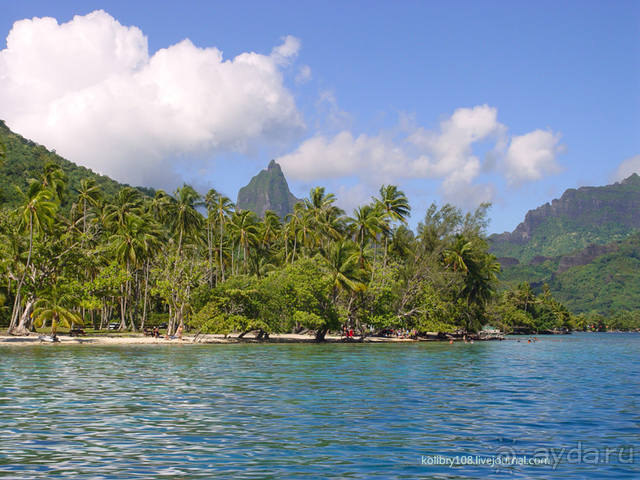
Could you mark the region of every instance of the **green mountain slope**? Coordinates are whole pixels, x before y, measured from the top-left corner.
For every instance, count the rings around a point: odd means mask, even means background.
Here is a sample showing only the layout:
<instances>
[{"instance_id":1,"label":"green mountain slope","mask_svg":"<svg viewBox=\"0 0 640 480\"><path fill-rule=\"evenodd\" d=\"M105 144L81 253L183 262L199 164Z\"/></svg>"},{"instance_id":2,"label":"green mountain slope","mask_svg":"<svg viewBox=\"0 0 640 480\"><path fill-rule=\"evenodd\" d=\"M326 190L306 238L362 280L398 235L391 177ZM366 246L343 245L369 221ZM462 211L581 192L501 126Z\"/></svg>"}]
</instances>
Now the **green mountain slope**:
<instances>
[{"instance_id":1,"label":"green mountain slope","mask_svg":"<svg viewBox=\"0 0 640 480\"><path fill-rule=\"evenodd\" d=\"M586 249L568 255L545 259L541 263L510 265L503 265L501 279L505 285L514 286L525 281L530 283L535 291L541 291L544 283L548 284L555 298L564 304L574 313L585 313L594 312L602 314L610 314L624 310L640 310L640 235L635 234L622 241L609 244L605 246L591 246Z\"/></svg>"},{"instance_id":2,"label":"green mountain slope","mask_svg":"<svg viewBox=\"0 0 640 480\"><path fill-rule=\"evenodd\" d=\"M553 257L566 254L586 247L591 244L603 245L626 238L631 233L640 228L640 178L636 173L621 182L601 187L585 187L567 190L560 199L555 200L527 213L524 220L513 232L494 235L490 237L491 250L497 257L511 257L527 264L537 256Z\"/></svg>"},{"instance_id":3,"label":"green mountain slope","mask_svg":"<svg viewBox=\"0 0 640 480\"><path fill-rule=\"evenodd\" d=\"M502 266L501 279L505 286L514 286L522 282L529 282L536 291L540 291L544 283L548 284L554 297L564 304L574 313L591 312L610 314L623 310L640 310L640 234L640 176L634 174L621 182L601 187L585 187L567 190L560 198L527 213L524 221L513 232L490 236L491 252L498 256Z\"/></svg>"},{"instance_id":4,"label":"green mountain slope","mask_svg":"<svg viewBox=\"0 0 640 480\"><path fill-rule=\"evenodd\" d=\"M59 156L53 151L49 151L45 147L25 138L18 134L13 132L0 119L0 142L4 144L5 150L5 158L3 163L0 167L0 203L16 206L19 200L15 190L16 186L24 190L28 184L28 179L38 177L41 173L45 164L50 161L59 164L67 177L68 187L71 192L77 191L81 180L87 178L94 179L101 189L104 195L108 198L114 196L124 185L113 180L106 176L95 173L91 170L77 165ZM150 188L136 187L147 195L153 195L154 191ZM63 202L62 208L66 208L72 199L68 196Z\"/></svg>"},{"instance_id":5,"label":"green mountain slope","mask_svg":"<svg viewBox=\"0 0 640 480\"><path fill-rule=\"evenodd\" d=\"M250 210L262 217L266 210L272 210L282 218L288 214L293 212L294 205L300 201L289 190L286 179L279 165L273 159L269 164L266 170L260 172L250 180L249 184L239 190L237 202L237 207L244 210Z\"/></svg>"}]
</instances>

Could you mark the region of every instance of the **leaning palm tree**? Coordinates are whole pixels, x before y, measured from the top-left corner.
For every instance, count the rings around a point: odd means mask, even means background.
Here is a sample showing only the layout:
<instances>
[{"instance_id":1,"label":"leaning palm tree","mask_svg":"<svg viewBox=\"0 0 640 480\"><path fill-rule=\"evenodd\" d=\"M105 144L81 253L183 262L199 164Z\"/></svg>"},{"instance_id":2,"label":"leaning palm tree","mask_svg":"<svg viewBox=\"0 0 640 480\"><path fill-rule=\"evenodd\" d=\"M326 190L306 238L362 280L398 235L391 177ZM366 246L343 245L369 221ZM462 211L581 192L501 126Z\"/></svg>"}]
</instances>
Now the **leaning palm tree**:
<instances>
[{"instance_id":1,"label":"leaning palm tree","mask_svg":"<svg viewBox=\"0 0 640 480\"><path fill-rule=\"evenodd\" d=\"M8 331L12 333L16 325L20 308L21 294L21 290L31 265L34 236L42 233L46 228L51 228L58 206L54 199L54 195L51 190L42 186L42 184L36 181L31 181L28 188L26 195L17 189L19 194L23 197L23 204L18 211L21 220L20 225L20 230L28 232L28 253L23 272L18 282L11 319Z\"/></svg>"},{"instance_id":2,"label":"leaning palm tree","mask_svg":"<svg viewBox=\"0 0 640 480\"><path fill-rule=\"evenodd\" d=\"M73 324L84 325L80 316L68 309L75 303L77 303L73 297L60 291L55 285L51 290L41 295L39 299L35 302L33 311L34 323L36 327L42 327L46 321L50 321L51 327L51 335L55 336L58 326L62 326L67 328L71 328Z\"/></svg>"}]
</instances>

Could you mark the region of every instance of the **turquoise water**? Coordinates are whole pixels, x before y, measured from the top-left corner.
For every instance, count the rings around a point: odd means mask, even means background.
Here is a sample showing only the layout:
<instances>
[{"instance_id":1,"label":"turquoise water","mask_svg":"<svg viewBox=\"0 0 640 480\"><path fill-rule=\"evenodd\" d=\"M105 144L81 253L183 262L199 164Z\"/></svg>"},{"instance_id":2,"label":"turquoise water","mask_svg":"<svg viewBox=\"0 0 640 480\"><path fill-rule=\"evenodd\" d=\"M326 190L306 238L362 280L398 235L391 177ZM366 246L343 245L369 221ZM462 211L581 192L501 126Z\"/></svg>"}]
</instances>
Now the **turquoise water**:
<instances>
[{"instance_id":1,"label":"turquoise water","mask_svg":"<svg viewBox=\"0 0 640 480\"><path fill-rule=\"evenodd\" d=\"M189 345L117 347L44 345L0 348L0 477L17 478L327 478L640 478L640 334L576 334L568 336L543 337L536 343L509 341L468 344L300 345ZM560 464L535 465L521 464L536 453ZM498 457L511 465L478 464ZM436 465L457 460L456 466Z\"/></svg>"}]
</instances>

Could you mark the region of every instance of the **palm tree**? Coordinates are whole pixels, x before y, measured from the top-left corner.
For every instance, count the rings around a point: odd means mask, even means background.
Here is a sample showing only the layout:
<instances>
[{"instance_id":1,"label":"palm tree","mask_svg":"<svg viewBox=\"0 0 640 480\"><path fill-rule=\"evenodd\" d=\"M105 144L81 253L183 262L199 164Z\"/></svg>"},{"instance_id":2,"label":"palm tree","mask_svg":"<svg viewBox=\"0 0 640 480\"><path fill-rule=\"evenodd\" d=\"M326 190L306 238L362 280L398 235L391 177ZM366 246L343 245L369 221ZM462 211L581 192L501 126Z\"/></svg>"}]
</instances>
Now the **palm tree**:
<instances>
[{"instance_id":1,"label":"palm tree","mask_svg":"<svg viewBox=\"0 0 640 480\"><path fill-rule=\"evenodd\" d=\"M58 206L54 199L54 195L52 191L36 181L31 181L28 188L26 196L18 189L18 193L23 196L24 202L22 206L19 210L21 220L20 229L28 232L29 243L28 254L23 273L18 283L13 308L10 325L8 330L10 333L14 330L17 321L21 298L21 289L31 264L34 235L42 233L47 228L51 228Z\"/></svg>"},{"instance_id":2,"label":"palm tree","mask_svg":"<svg viewBox=\"0 0 640 480\"><path fill-rule=\"evenodd\" d=\"M236 211L231 218L230 226L234 244L235 247L237 241L238 248L243 251L244 272L246 273L247 269L248 253L248 249L250 245L254 245L257 241L257 217L254 212L247 210L242 211Z\"/></svg>"},{"instance_id":3,"label":"palm tree","mask_svg":"<svg viewBox=\"0 0 640 480\"><path fill-rule=\"evenodd\" d=\"M71 328L73 324L83 325L83 322L79 315L71 311L68 307L76 303L73 297L58 290L56 285L50 291L44 294L35 302L33 314L35 326L42 327L48 319L51 323L51 335L55 336L58 326L62 326L67 328Z\"/></svg>"},{"instance_id":4,"label":"palm tree","mask_svg":"<svg viewBox=\"0 0 640 480\"><path fill-rule=\"evenodd\" d=\"M322 251L323 257L330 276L332 280L333 302L335 303L340 292L346 291L353 292L365 289L365 286L361 281L362 271L358 265L359 258L358 251L352 241L341 241L331 245L328 249Z\"/></svg>"},{"instance_id":5,"label":"palm tree","mask_svg":"<svg viewBox=\"0 0 640 480\"><path fill-rule=\"evenodd\" d=\"M379 192L381 198L374 198L374 200L384 212L387 219L391 221L399 221L406 226L406 220L409 215L411 209L406 195L394 185L382 185ZM384 260L383 263L386 267L388 252L388 235L385 234Z\"/></svg>"},{"instance_id":6,"label":"palm tree","mask_svg":"<svg viewBox=\"0 0 640 480\"><path fill-rule=\"evenodd\" d=\"M334 205L336 199L334 194L330 193L326 195L324 187L315 187L310 190L309 198L299 205L304 208L308 217L307 221L315 234L310 237L315 243L319 243L322 248L324 245L324 238L337 238L336 231L334 228L334 220L343 213L339 208ZM308 233L304 232L305 239Z\"/></svg>"},{"instance_id":7,"label":"palm tree","mask_svg":"<svg viewBox=\"0 0 640 480\"><path fill-rule=\"evenodd\" d=\"M110 237L112 248L117 260L122 264L126 265L127 280L125 285L121 286L121 322L120 329L125 328L126 324L125 322L127 306L127 300L131 290L130 279L133 271L140 267L145 258L149 257L153 251L159 247L159 233L151 221L151 217L147 216L130 216L126 218L126 223L120 227L117 232ZM131 323L132 329L136 329L132 318Z\"/></svg>"},{"instance_id":8,"label":"palm tree","mask_svg":"<svg viewBox=\"0 0 640 480\"><path fill-rule=\"evenodd\" d=\"M41 178L42 187L50 189L53 192L55 200L60 203L63 199L66 186L66 177L60 165L57 164L51 161L46 161Z\"/></svg>"},{"instance_id":9,"label":"palm tree","mask_svg":"<svg viewBox=\"0 0 640 480\"><path fill-rule=\"evenodd\" d=\"M491 298L500 268L495 256L483 252L462 234L457 234L453 246L443 250L443 263L455 272L460 272L464 274L463 286L461 292L461 296L466 299L468 308L467 319L465 327L468 332L471 328L472 320L471 307L476 307L479 311L483 311L487 301Z\"/></svg>"},{"instance_id":10,"label":"palm tree","mask_svg":"<svg viewBox=\"0 0 640 480\"><path fill-rule=\"evenodd\" d=\"M285 218L285 223L282 232L285 251L284 258L286 263L289 256L288 250L289 242L291 239L293 243L291 254L291 263L295 262L295 257L297 245L297 237L299 225L299 221L301 217L301 207L298 207L299 203L294 206L294 212L289 214Z\"/></svg>"},{"instance_id":11,"label":"palm tree","mask_svg":"<svg viewBox=\"0 0 640 480\"><path fill-rule=\"evenodd\" d=\"M263 221L259 225L259 235L261 244L265 247L269 248L276 240L278 238L282 228L279 216L274 212L268 209L265 213Z\"/></svg>"},{"instance_id":12,"label":"palm tree","mask_svg":"<svg viewBox=\"0 0 640 480\"><path fill-rule=\"evenodd\" d=\"M116 231L118 228L126 225L129 217L136 217L141 214L143 205L140 191L131 187L123 187L118 193L113 203L107 205L105 212L105 221L112 232Z\"/></svg>"},{"instance_id":13,"label":"palm tree","mask_svg":"<svg viewBox=\"0 0 640 480\"><path fill-rule=\"evenodd\" d=\"M209 262L208 267L209 286L213 288L213 242L214 238L213 231L213 227L216 218L215 213L215 207L220 194L213 188L207 192L204 198L204 202L207 212L206 224L207 226L207 239L208 261ZM216 277L217 279L217 272Z\"/></svg>"},{"instance_id":14,"label":"palm tree","mask_svg":"<svg viewBox=\"0 0 640 480\"><path fill-rule=\"evenodd\" d=\"M442 254L443 263L446 267L451 268L454 272L458 271L467 273L469 270L469 263L473 261L473 246L472 242L467 240L464 236L459 234L456 237L453 245L445 249Z\"/></svg>"},{"instance_id":15,"label":"palm tree","mask_svg":"<svg viewBox=\"0 0 640 480\"><path fill-rule=\"evenodd\" d=\"M219 226L219 257L222 281L225 282L225 277L223 255L223 244L225 223L233 211L234 205L229 198L221 194L216 197L215 207L214 208L216 220Z\"/></svg>"},{"instance_id":16,"label":"palm tree","mask_svg":"<svg viewBox=\"0 0 640 480\"><path fill-rule=\"evenodd\" d=\"M385 228L384 222L382 216L382 211L370 205L365 205L355 209L353 218L349 219L354 238L359 246L360 254L360 262L362 267L364 267L364 251L366 244L369 239L375 239L377 234L382 232Z\"/></svg>"},{"instance_id":17,"label":"palm tree","mask_svg":"<svg viewBox=\"0 0 640 480\"><path fill-rule=\"evenodd\" d=\"M175 192L175 201L171 205L171 229L174 234L178 236L178 256L181 256L182 251L183 241L188 238L193 239L197 238L202 225L202 216L195 208L201 205L200 201L202 197L190 186L185 184Z\"/></svg>"},{"instance_id":18,"label":"palm tree","mask_svg":"<svg viewBox=\"0 0 640 480\"><path fill-rule=\"evenodd\" d=\"M78 202L82 204L83 216L82 214L83 222L83 234L86 235L87 205L97 206L101 195L101 192L99 187L93 179L82 179L80 185L78 192Z\"/></svg>"}]
</instances>

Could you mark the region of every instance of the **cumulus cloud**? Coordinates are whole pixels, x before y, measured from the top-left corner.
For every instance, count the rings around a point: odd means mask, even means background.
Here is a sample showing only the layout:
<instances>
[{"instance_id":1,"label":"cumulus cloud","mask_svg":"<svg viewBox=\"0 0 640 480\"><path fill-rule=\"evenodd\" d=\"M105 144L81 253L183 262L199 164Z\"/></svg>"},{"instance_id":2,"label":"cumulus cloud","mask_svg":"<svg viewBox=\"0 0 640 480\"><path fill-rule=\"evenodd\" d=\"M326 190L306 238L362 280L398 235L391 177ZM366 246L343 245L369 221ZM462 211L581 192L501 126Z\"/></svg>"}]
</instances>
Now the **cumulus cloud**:
<instances>
[{"instance_id":1,"label":"cumulus cloud","mask_svg":"<svg viewBox=\"0 0 640 480\"><path fill-rule=\"evenodd\" d=\"M612 181L619 181L623 180L627 178L634 173L639 174L640 176L640 155L635 155L623 161L618 167L612 176Z\"/></svg>"},{"instance_id":2,"label":"cumulus cloud","mask_svg":"<svg viewBox=\"0 0 640 480\"><path fill-rule=\"evenodd\" d=\"M556 161L557 154L562 152L564 148L560 144L560 136L550 131L537 130L520 136L514 136L511 140L505 156L506 176L509 184L518 184L528 181L538 180L550 174L556 173L561 170Z\"/></svg>"},{"instance_id":3,"label":"cumulus cloud","mask_svg":"<svg viewBox=\"0 0 640 480\"><path fill-rule=\"evenodd\" d=\"M221 51L214 47L200 48L187 39L149 55L146 38L139 28L124 26L104 11L96 11L61 24L51 17L17 21L7 37L7 48L0 52L0 116L14 130L47 146L73 161L124 181L139 184L155 184L166 181L173 173L168 163L167 157L222 152L244 152L256 142L264 141L280 143L289 140L305 126L292 95L283 84L282 68L294 60L300 48L300 40L288 35L270 54L243 53L232 59L224 59Z\"/></svg>"},{"instance_id":4,"label":"cumulus cloud","mask_svg":"<svg viewBox=\"0 0 640 480\"><path fill-rule=\"evenodd\" d=\"M485 104L470 108L460 108L441 121L438 129L434 130L413 126L404 121L401 129L406 133L400 138L395 134L385 132L372 136L363 134L355 137L349 130L343 130L333 136L317 135L306 140L294 151L278 159L287 175L294 179L306 181L354 176L371 185L395 182L405 179L441 179L441 194L447 200L461 205L470 206L493 199L496 189L493 185L478 183L478 177L489 170L505 176L509 183L516 184L535 180L559 171L555 156L563 150L557 133L537 130L520 136L509 137L507 126L498 121L498 110ZM474 147L485 141L491 147L483 158L474 152Z\"/></svg>"}]
</instances>

